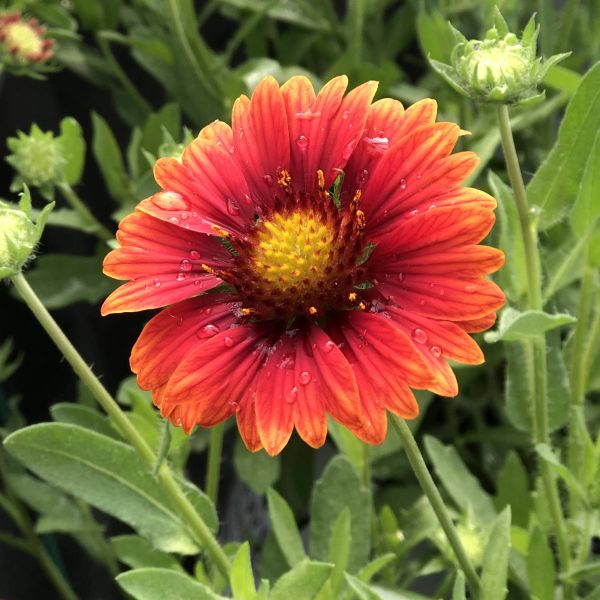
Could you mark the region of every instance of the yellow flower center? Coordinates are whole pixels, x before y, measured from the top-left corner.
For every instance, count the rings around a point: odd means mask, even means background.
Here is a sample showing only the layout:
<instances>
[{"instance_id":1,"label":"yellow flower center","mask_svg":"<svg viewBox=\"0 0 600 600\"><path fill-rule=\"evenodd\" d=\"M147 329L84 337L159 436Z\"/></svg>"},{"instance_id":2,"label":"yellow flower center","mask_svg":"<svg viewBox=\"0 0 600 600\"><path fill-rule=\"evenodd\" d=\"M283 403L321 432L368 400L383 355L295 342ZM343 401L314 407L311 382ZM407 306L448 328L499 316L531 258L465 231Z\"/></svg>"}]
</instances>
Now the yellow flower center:
<instances>
[{"instance_id":1,"label":"yellow flower center","mask_svg":"<svg viewBox=\"0 0 600 600\"><path fill-rule=\"evenodd\" d=\"M14 49L19 56L25 59L35 59L43 50L43 40L35 29L26 23L22 22L16 22L7 25L4 32L4 45L10 49Z\"/></svg>"}]
</instances>

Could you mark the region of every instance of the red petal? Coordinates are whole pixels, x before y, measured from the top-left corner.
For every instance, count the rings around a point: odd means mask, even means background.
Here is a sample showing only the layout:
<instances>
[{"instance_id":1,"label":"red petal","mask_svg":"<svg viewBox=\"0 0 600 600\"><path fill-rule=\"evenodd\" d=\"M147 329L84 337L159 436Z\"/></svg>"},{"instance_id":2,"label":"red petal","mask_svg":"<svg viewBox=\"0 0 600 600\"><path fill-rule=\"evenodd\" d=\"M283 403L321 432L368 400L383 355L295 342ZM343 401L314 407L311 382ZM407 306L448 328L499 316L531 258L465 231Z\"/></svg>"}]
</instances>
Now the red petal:
<instances>
[{"instance_id":1,"label":"red petal","mask_svg":"<svg viewBox=\"0 0 600 600\"><path fill-rule=\"evenodd\" d=\"M236 418L239 431L243 441L249 451L254 452L258 451L263 447L260 438L256 422L255 403L254 399L248 397L247 400L240 403L239 409L236 414Z\"/></svg>"},{"instance_id":2,"label":"red petal","mask_svg":"<svg viewBox=\"0 0 600 600\"><path fill-rule=\"evenodd\" d=\"M261 80L254 92L251 100L244 96L240 97L233 106L232 119L234 158L245 176L254 196L264 205L270 205L273 200L273 186L279 176L280 168L290 170L290 143L288 129L288 122L282 93L275 79L269 76Z\"/></svg>"},{"instance_id":3,"label":"red petal","mask_svg":"<svg viewBox=\"0 0 600 600\"><path fill-rule=\"evenodd\" d=\"M456 324L463 328L466 332L471 333L481 332L486 330L493 326L496 320L496 312L493 312L488 315L477 319L464 320L460 321L456 321Z\"/></svg>"},{"instance_id":4,"label":"red petal","mask_svg":"<svg viewBox=\"0 0 600 600\"><path fill-rule=\"evenodd\" d=\"M354 433L362 439L370 443L381 443L385 438L387 424L385 414L386 408L405 418L414 418L418 413L418 406L409 386L420 388L429 388L435 380L427 364L416 350L410 338L389 319L382 316L368 313L350 312L338 318L331 326L334 340L342 344L342 350L352 366L359 386L361 407L364 417L362 427L353 429Z\"/></svg>"},{"instance_id":5,"label":"red petal","mask_svg":"<svg viewBox=\"0 0 600 600\"><path fill-rule=\"evenodd\" d=\"M233 144L233 134L230 126L225 122L216 120L205 127L199 132L198 137L212 141L229 151Z\"/></svg>"},{"instance_id":6,"label":"red petal","mask_svg":"<svg viewBox=\"0 0 600 600\"><path fill-rule=\"evenodd\" d=\"M361 137L366 121L369 106L376 89L376 82L368 82L354 89L344 99L343 95L347 86L347 77L341 76L330 80L315 98L310 82L304 78L293 78L282 87L288 118L291 145L292 163L291 172L293 185L309 193L314 193L317 181L317 170L323 170L327 188L337 176L335 169L343 169Z\"/></svg>"},{"instance_id":7,"label":"red petal","mask_svg":"<svg viewBox=\"0 0 600 600\"><path fill-rule=\"evenodd\" d=\"M243 325L222 331L188 354L179 365L170 378L164 393L163 402L163 411L178 405L189 412L189 420L199 425L208 427L216 424L232 415L240 404L247 398L248 390L264 359L265 353L269 346L268 340L269 330L251 325Z\"/></svg>"},{"instance_id":8,"label":"red petal","mask_svg":"<svg viewBox=\"0 0 600 600\"><path fill-rule=\"evenodd\" d=\"M171 222L183 228L204 233L214 233L213 224L239 234L253 221L254 208L246 182L237 165L229 153L215 142L199 136L185 149L181 163L173 158L162 158L157 161L154 168L154 177L163 190L139 203L138 209L159 219Z\"/></svg>"},{"instance_id":9,"label":"red petal","mask_svg":"<svg viewBox=\"0 0 600 600\"><path fill-rule=\"evenodd\" d=\"M213 336L230 328L237 319L232 312L232 305L225 303L227 296L211 294L186 300L164 310L150 320L142 331L132 350L130 364L132 371L138 375L138 384L144 389L152 389L162 385L166 382L182 360L199 346L205 343Z\"/></svg>"}]
</instances>

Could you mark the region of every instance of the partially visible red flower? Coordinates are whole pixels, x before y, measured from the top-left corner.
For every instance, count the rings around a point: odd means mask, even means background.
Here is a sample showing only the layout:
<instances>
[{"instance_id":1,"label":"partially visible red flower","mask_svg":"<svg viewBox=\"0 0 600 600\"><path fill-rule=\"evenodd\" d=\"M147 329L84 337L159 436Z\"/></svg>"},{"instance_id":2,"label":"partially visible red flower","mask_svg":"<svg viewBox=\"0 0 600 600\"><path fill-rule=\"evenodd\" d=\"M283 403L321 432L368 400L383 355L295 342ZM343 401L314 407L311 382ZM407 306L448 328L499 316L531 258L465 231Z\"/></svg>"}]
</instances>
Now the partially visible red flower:
<instances>
[{"instance_id":1,"label":"partially visible red flower","mask_svg":"<svg viewBox=\"0 0 600 600\"><path fill-rule=\"evenodd\" d=\"M38 23L37 19L33 18L24 20L20 11L8 12L0 15L0 47L15 60L20 63L39 63L47 61L53 54L54 39L46 38L46 29Z\"/></svg>"},{"instance_id":2,"label":"partially visible red flower","mask_svg":"<svg viewBox=\"0 0 600 600\"><path fill-rule=\"evenodd\" d=\"M337 77L326 84L317 96L307 78L296 76L280 87L270 76L259 83L251 99L241 96L233 106L232 127L219 120L204 128L179 159L158 159L153 173L162 190L139 203L135 212L122 220L117 237L121 247L109 253L103 265L106 275L129 281L112 293L103 304L103 314L169 306L148 322L131 353L131 366L142 388L151 390L162 415L189 432L197 424L210 427L235 414L241 435L250 450L266 449L272 456L282 450L295 427L301 438L314 448L322 445L327 435L327 413L368 443L381 443L386 435L386 409L406 419L415 417L419 409L411 388L428 389L443 396L457 395L457 381L446 359L475 365L484 361L479 347L467 333L490 328L505 298L499 288L484 277L504 264L501 251L478 244L493 227L495 200L484 192L460 186L478 162L473 152L451 153L461 132L456 124L435 121L436 102L426 99L405 110L400 102L387 98L371 104L377 84L368 82L345 94L347 77Z\"/></svg>"}]
</instances>

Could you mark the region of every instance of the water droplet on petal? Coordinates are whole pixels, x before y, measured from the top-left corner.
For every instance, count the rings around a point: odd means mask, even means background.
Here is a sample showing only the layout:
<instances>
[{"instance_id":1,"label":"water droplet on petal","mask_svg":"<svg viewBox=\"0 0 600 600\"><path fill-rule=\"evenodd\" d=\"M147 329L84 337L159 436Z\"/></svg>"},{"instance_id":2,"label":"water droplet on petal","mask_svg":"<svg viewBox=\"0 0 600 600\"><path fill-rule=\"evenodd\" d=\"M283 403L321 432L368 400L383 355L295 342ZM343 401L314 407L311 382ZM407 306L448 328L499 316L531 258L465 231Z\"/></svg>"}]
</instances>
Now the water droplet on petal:
<instances>
[{"instance_id":1,"label":"water droplet on petal","mask_svg":"<svg viewBox=\"0 0 600 600\"><path fill-rule=\"evenodd\" d=\"M153 281L153 283L155 287L159 287L161 284L161 282L159 278L155 278Z\"/></svg>"},{"instance_id":2,"label":"water droplet on petal","mask_svg":"<svg viewBox=\"0 0 600 600\"><path fill-rule=\"evenodd\" d=\"M295 386L289 390L285 397L285 401L289 403L293 403L297 398L298 391L296 386Z\"/></svg>"},{"instance_id":3,"label":"water droplet on petal","mask_svg":"<svg viewBox=\"0 0 600 600\"><path fill-rule=\"evenodd\" d=\"M350 115L350 111L349 110L345 110L342 115L343 120L344 119L348 119Z\"/></svg>"},{"instance_id":4,"label":"water droplet on petal","mask_svg":"<svg viewBox=\"0 0 600 600\"><path fill-rule=\"evenodd\" d=\"M367 152L372 155L379 155L384 153L389 147L389 138L385 137L375 136L377 137L365 137L364 140L367 144Z\"/></svg>"},{"instance_id":5,"label":"water droplet on petal","mask_svg":"<svg viewBox=\"0 0 600 600\"><path fill-rule=\"evenodd\" d=\"M242 127L239 127L238 132L238 137L240 140L243 139L244 133L244 131Z\"/></svg>"},{"instance_id":6,"label":"water droplet on petal","mask_svg":"<svg viewBox=\"0 0 600 600\"><path fill-rule=\"evenodd\" d=\"M464 291L468 293L472 293L476 291L476 286L472 285L466 285L464 289Z\"/></svg>"},{"instance_id":7,"label":"water droplet on petal","mask_svg":"<svg viewBox=\"0 0 600 600\"><path fill-rule=\"evenodd\" d=\"M296 142L297 146L302 150L305 150L308 146L309 141L307 137L303 135L301 135L297 138Z\"/></svg>"},{"instance_id":8,"label":"water droplet on petal","mask_svg":"<svg viewBox=\"0 0 600 600\"><path fill-rule=\"evenodd\" d=\"M423 329L419 328L415 328L412 332L412 336L413 338L417 343L424 344L426 343L428 338L427 334Z\"/></svg>"},{"instance_id":9,"label":"water droplet on petal","mask_svg":"<svg viewBox=\"0 0 600 600\"><path fill-rule=\"evenodd\" d=\"M210 338L218 334L220 330L219 327L213 324L207 324L199 329L197 332L197 336L203 339Z\"/></svg>"},{"instance_id":10,"label":"water droplet on petal","mask_svg":"<svg viewBox=\"0 0 600 600\"><path fill-rule=\"evenodd\" d=\"M199 251L195 250L190 250L189 253L190 258L193 260L198 260L200 257L201 256Z\"/></svg>"},{"instance_id":11,"label":"water droplet on petal","mask_svg":"<svg viewBox=\"0 0 600 600\"><path fill-rule=\"evenodd\" d=\"M186 272L188 272L192 270L192 263L187 259L183 259L180 263L180 270Z\"/></svg>"},{"instance_id":12,"label":"water droplet on petal","mask_svg":"<svg viewBox=\"0 0 600 600\"><path fill-rule=\"evenodd\" d=\"M342 154L342 160L346 161L347 160L349 159L352 154L353 151L356 144L356 140L351 140L346 146L343 151Z\"/></svg>"},{"instance_id":13,"label":"water droplet on petal","mask_svg":"<svg viewBox=\"0 0 600 600\"><path fill-rule=\"evenodd\" d=\"M231 198L227 198L227 211L230 215L234 216L238 216L240 213L240 209L239 205L235 200Z\"/></svg>"},{"instance_id":14,"label":"water droplet on petal","mask_svg":"<svg viewBox=\"0 0 600 600\"><path fill-rule=\"evenodd\" d=\"M265 174L263 177L263 179L267 185L271 185L273 182L273 177L270 175L269 174Z\"/></svg>"},{"instance_id":15,"label":"water droplet on petal","mask_svg":"<svg viewBox=\"0 0 600 600\"><path fill-rule=\"evenodd\" d=\"M163 191L155 194L152 198L152 202L159 208L165 210L189 210L189 203L178 193L170 191Z\"/></svg>"},{"instance_id":16,"label":"water droplet on petal","mask_svg":"<svg viewBox=\"0 0 600 600\"><path fill-rule=\"evenodd\" d=\"M405 190L407 186L407 184L406 179L402 178L401 177L399 184L399 186L401 190Z\"/></svg>"},{"instance_id":17,"label":"water droplet on petal","mask_svg":"<svg viewBox=\"0 0 600 600\"><path fill-rule=\"evenodd\" d=\"M330 353L336 346L336 344L332 341L330 340L326 342L323 347L323 351L326 353Z\"/></svg>"},{"instance_id":18,"label":"water droplet on petal","mask_svg":"<svg viewBox=\"0 0 600 600\"><path fill-rule=\"evenodd\" d=\"M407 212L403 215L405 219L410 219L414 217L419 214L419 213L418 209L414 209L412 210Z\"/></svg>"},{"instance_id":19,"label":"water droplet on petal","mask_svg":"<svg viewBox=\"0 0 600 600\"><path fill-rule=\"evenodd\" d=\"M176 280L178 281L182 281L186 279L189 276L185 273L178 273L177 277L176 275Z\"/></svg>"},{"instance_id":20,"label":"water droplet on petal","mask_svg":"<svg viewBox=\"0 0 600 600\"><path fill-rule=\"evenodd\" d=\"M176 217L173 217L169 218L169 221L174 224L177 225L179 224L179 219Z\"/></svg>"},{"instance_id":21,"label":"water droplet on petal","mask_svg":"<svg viewBox=\"0 0 600 600\"><path fill-rule=\"evenodd\" d=\"M310 109L304 112L298 112L296 113L296 117L300 120L304 120L309 121L314 119L318 117L320 117L321 113L320 111L312 112Z\"/></svg>"},{"instance_id":22,"label":"water droplet on petal","mask_svg":"<svg viewBox=\"0 0 600 600\"><path fill-rule=\"evenodd\" d=\"M404 281L406 277L404 273L400 272L401 273L398 273L397 277L400 282L402 282Z\"/></svg>"},{"instance_id":23,"label":"water droplet on petal","mask_svg":"<svg viewBox=\"0 0 600 600\"><path fill-rule=\"evenodd\" d=\"M229 348L233 346L234 345L234 341L233 338L229 337L225 337L224 340L224 345Z\"/></svg>"},{"instance_id":24,"label":"water droplet on petal","mask_svg":"<svg viewBox=\"0 0 600 600\"><path fill-rule=\"evenodd\" d=\"M229 153L233 155L235 152L235 146L231 146L229 149Z\"/></svg>"},{"instance_id":25,"label":"water droplet on petal","mask_svg":"<svg viewBox=\"0 0 600 600\"><path fill-rule=\"evenodd\" d=\"M244 194L244 202L249 206L253 205L252 204L252 200L249 194Z\"/></svg>"},{"instance_id":26,"label":"water droplet on petal","mask_svg":"<svg viewBox=\"0 0 600 600\"><path fill-rule=\"evenodd\" d=\"M359 173L358 180L358 184L362 186L363 185L367 182L369 175L369 171L366 169L361 169L363 170Z\"/></svg>"},{"instance_id":27,"label":"water droplet on petal","mask_svg":"<svg viewBox=\"0 0 600 600\"><path fill-rule=\"evenodd\" d=\"M432 345L430 349L431 354L436 358L440 358L441 354L441 349L439 346L435 345Z\"/></svg>"},{"instance_id":28,"label":"water droplet on petal","mask_svg":"<svg viewBox=\"0 0 600 600\"><path fill-rule=\"evenodd\" d=\"M200 285L201 281L198 279L196 280L194 280L193 284L196 286Z\"/></svg>"},{"instance_id":29,"label":"water droplet on petal","mask_svg":"<svg viewBox=\"0 0 600 600\"><path fill-rule=\"evenodd\" d=\"M299 377L299 381L302 385L306 385L310 382L311 378L311 374L307 371L302 371L304 372L301 372Z\"/></svg>"},{"instance_id":30,"label":"water droplet on petal","mask_svg":"<svg viewBox=\"0 0 600 600\"><path fill-rule=\"evenodd\" d=\"M239 412L240 408L240 404L239 403L235 401L230 401L229 404L235 412Z\"/></svg>"}]
</instances>

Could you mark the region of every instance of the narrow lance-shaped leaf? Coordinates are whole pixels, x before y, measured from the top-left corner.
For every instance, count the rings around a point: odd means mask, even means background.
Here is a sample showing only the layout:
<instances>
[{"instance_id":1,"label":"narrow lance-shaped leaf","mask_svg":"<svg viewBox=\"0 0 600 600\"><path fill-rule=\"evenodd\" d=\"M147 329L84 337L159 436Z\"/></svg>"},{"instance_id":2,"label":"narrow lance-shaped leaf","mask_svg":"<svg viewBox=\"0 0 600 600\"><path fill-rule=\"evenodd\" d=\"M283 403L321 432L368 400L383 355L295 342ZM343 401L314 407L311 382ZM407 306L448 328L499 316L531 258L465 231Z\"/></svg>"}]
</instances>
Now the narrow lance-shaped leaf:
<instances>
[{"instance_id":1,"label":"narrow lance-shaped leaf","mask_svg":"<svg viewBox=\"0 0 600 600\"><path fill-rule=\"evenodd\" d=\"M545 534L537 525L531 534L527 554L527 570L531 595L539 600L554 600L555 594L555 566L553 554Z\"/></svg>"},{"instance_id":2,"label":"narrow lance-shaped leaf","mask_svg":"<svg viewBox=\"0 0 600 600\"><path fill-rule=\"evenodd\" d=\"M583 238L594 225L600 216L600 201L598 201L598 190L600 190L600 132L595 137L591 151L587 160L585 168L577 196L569 217L572 228L576 235Z\"/></svg>"},{"instance_id":3,"label":"narrow lance-shaped leaf","mask_svg":"<svg viewBox=\"0 0 600 600\"><path fill-rule=\"evenodd\" d=\"M511 514L510 507L506 507L498 516L493 523L490 530L488 541L483 553L481 583L481 600L503 600L507 592L507 581L509 554L511 545L510 538Z\"/></svg>"},{"instance_id":4,"label":"narrow lance-shaped leaf","mask_svg":"<svg viewBox=\"0 0 600 600\"><path fill-rule=\"evenodd\" d=\"M275 536L277 540L279 547L286 559L291 568L306 557L303 545L293 512L284 499L273 489L269 489L267 495L269 510L269 514Z\"/></svg>"}]
</instances>

